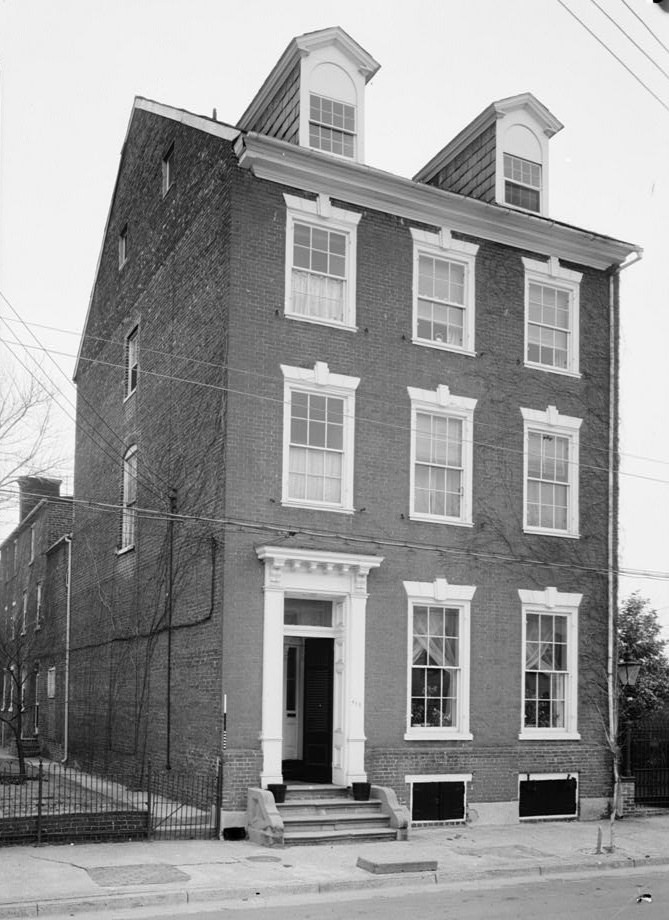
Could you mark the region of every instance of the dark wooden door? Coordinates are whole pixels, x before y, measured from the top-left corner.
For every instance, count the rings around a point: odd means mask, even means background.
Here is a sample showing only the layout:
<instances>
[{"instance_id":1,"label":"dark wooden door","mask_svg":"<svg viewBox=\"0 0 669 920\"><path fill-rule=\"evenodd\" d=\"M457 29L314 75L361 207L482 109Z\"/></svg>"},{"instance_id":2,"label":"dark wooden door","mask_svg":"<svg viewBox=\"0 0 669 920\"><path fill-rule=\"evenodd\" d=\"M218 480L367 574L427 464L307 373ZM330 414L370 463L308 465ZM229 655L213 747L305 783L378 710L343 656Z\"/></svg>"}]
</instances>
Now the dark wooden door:
<instances>
[{"instance_id":1,"label":"dark wooden door","mask_svg":"<svg viewBox=\"0 0 669 920\"><path fill-rule=\"evenodd\" d=\"M304 719L303 754L304 780L319 783L330 783L332 779L332 708L333 686L333 639L307 638L305 642L304 673Z\"/></svg>"}]
</instances>

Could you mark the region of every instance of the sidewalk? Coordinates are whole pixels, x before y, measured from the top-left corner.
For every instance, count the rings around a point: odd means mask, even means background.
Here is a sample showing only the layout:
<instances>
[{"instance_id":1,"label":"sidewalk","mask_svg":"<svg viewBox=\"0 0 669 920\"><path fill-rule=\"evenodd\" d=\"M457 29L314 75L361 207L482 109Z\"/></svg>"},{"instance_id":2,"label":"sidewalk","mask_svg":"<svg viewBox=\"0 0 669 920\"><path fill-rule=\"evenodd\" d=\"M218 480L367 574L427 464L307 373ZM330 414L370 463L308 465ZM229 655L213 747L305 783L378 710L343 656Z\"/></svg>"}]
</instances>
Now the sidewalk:
<instances>
[{"instance_id":1,"label":"sidewalk","mask_svg":"<svg viewBox=\"0 0 669 920\"><path fill-rule=\"evenodd\" d=\"M669 814L615 822L615 852L607 852L609 822L551 822L498 827L449 826L435 829L413 828L409 841L403 842L294 847L279 849L263 848L245 841L168 841L10 847L0 849L0 919L84 913L113 908L119 910L168 904L181 905L240 899L257 900L283 895L312 894L383 887L390 885L437 885L485 879L583 872L669 863ZM389 871L378 873L357 866L359 858L379 867ZM409 871L413 863L435 861L429 870ZM597 854L598 830L602 829L602 852Z\"/></svg>"}]
</instances>

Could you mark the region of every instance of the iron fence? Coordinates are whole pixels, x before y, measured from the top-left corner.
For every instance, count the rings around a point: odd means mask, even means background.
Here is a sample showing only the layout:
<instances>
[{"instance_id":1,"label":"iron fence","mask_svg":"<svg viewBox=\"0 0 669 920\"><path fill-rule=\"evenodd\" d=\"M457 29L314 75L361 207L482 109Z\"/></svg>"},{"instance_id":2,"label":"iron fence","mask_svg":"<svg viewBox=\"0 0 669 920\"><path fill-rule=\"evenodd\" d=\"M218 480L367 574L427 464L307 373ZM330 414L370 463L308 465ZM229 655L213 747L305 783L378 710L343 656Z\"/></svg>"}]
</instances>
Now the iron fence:
<instances>
[{"instance_id":1,"label":"iron fence","mask_svg":"<svg viewBox=\"0 0 669 920\"><path fill-rule=\"evenodd\" d=\"M21 774L17 760L0 764L0 843L55 840L134 838L206 838L220 835L222 776L221 767L215 775L155 770L150 765L143 774L119 773L101 775L89 773L57 763L27 762L25 772Z\"/></svg>"},{"instance_id":2,"label":"iron fence","mask_svg":"<svg viewBox=\"0 0 669 920\"><path fill-rule=\"evenodd\" d=\"M635 780L635 800L641 804L669 807L669 733L665 730L636 730L631 733L631 770Z\"/></svg>"}]
</instances>

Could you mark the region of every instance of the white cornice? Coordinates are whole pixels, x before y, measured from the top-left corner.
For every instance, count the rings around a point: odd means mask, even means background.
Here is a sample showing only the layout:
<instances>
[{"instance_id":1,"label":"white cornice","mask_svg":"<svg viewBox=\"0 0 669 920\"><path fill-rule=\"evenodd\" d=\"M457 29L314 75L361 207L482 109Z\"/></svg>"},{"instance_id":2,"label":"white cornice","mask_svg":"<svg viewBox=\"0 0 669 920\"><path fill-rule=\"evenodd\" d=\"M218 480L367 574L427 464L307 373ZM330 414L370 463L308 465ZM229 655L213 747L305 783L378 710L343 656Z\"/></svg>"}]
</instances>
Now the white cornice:
<instances>
[{"instance_id":1,"label":"white cornice","mask_svg":"<svg viewBox=\"0 0 669 920\"><path fill-rule=\"evenodd\" d=\"M341 161L327 155L254 133L238 137L235 148L241 166L251 170L255 176L312 193L322 193L341 201L438 227L445 227L458 232L602 270L621 263L632 253L641 251L638 246L536 215L488 203L446 191L356 163Z\"/></svg>"}]
</instances>

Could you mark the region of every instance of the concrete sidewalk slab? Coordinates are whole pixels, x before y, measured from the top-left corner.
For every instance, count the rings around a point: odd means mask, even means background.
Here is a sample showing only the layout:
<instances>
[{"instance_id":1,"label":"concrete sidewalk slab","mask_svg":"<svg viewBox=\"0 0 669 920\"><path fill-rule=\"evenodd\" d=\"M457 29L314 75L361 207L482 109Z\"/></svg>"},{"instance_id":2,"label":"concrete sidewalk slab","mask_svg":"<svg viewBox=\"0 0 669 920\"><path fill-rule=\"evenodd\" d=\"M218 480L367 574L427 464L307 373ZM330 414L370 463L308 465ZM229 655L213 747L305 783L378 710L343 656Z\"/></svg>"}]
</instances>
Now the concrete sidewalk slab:
<instances>
[{"instance_id":1,"label":"concrete sidewalk slab","mask_svg":"<svg viewBox=\"0 0 669 920\"><path fill-rule=\"evenodd\" d=\"M412 829L409 841L267 849L245 841L166 841L10 847L1 849L0 918L92 913L109 909L129 911L148 906L191 904L229 900L253 900L294 895L310 895L398 886L462 884L479 879L517 878L669 865L669 814L651 818L627 818L614 824L614 850L598 845L598 838L609 844L609 823L553 822L496 827L460 826ZM385 872L369 871L366 866L387 867Z\"/></svg>"}]
</instances>

